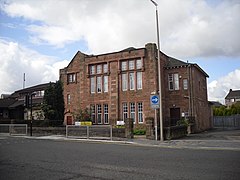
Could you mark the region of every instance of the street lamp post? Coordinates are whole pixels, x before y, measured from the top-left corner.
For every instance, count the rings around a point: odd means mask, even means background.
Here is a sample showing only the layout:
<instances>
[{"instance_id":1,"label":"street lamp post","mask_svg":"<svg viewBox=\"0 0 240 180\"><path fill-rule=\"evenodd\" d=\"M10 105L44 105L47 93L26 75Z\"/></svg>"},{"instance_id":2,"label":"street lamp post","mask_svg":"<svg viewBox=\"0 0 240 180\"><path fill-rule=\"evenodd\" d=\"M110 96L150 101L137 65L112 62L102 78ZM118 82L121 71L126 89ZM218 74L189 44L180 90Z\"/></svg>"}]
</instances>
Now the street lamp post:
<instances>
[{"instance_id":1,"label":"street lamp post","mask_svg":"<svg viewBox=\"0 0 240 180\"><path fill-rule=\"evenodd\" d=\"M157 34L157 48L158 64L158 80L159 88L159 92L160 108L159 106L160 112L159 118L160 124L160 139L161 141L165 140L163 138L163 126L162 109L162 96L161 79L161 72L160 55L160 47L159 32L158 15L158 5L155 1L151 0L150 0L154 5L156 8L156 18ZM156 128L156 125L155 126Z\"/></svg>"}]
</instances>

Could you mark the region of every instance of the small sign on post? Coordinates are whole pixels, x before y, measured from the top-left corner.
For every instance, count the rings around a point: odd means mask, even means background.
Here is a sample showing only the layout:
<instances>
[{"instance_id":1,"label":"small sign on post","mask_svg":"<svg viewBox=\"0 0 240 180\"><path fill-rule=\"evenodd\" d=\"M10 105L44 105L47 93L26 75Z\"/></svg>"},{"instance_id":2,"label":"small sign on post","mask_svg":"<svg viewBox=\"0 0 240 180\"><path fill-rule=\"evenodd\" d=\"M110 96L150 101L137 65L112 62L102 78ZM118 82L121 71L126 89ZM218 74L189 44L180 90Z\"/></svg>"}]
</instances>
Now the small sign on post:
<instances>
[{"instance_id":1,"label":"small sign on post","mask_svg":"<svg viewBox=\"0 0 240 180\"><path fill-rule=\"evenodd\" d=\"M160 108L159 103L159 95L151 95L150 97L151 107L154 109L156 109Z\"/></svg>"}]
</instances>

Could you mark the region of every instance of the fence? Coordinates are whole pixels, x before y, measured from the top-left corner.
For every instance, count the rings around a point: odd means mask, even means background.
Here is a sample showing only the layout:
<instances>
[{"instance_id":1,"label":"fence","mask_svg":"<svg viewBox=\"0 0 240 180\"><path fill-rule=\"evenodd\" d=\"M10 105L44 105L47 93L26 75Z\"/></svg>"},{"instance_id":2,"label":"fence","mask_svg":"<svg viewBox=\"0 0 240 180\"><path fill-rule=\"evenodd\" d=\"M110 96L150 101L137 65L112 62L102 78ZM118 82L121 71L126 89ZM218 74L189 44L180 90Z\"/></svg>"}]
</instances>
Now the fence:
<instances>
[{"instance_id":1,"label":"fence","mask_svg":"<svg viewBox=\"0 0 240 180\"><path fill-rule=\"evenodd\" d=\"M238 115L226 116L214 116L213 119L213 126L216 127L239 127L240 129L240 114L236 114Z\"/></svg>"},{"instance_id":2,"label":"fence","mask_svg":"<svg viewBox=\"0 0 240 180\"><path fill-rule=\"evenodd\" d=\"M0 124L0 133L2 134L17 135L27 135L27 124Z\"/></svg>"},{"instance_id":3,"label":"fence","mask_svg":"<svg viewBox=\"0 0 240 180\"><path fill-rule=\"evenodd\" d=\"M110 125L99 125L85 126L67 125L66 128L66 137L74 137L88 139L92 138L93 139L108 139L112 140L112 126Z\"/></svg>"}]
</instances>

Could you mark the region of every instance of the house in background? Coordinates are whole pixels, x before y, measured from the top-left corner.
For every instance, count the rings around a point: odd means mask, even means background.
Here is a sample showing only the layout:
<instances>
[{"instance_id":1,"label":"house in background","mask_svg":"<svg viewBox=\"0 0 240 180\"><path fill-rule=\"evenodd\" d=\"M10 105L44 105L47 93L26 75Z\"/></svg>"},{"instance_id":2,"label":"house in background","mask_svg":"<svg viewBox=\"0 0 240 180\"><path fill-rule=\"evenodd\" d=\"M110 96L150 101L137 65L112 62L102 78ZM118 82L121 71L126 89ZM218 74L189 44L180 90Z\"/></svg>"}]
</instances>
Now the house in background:
<instances>
[{"instance_id":1,"label":"house in background","mask_svg":"<svg viewBox=\"0 0 240 180\"><path fill-rule=\"evenodd\" d=\"M31 107L28 107L26 107L26 101L27 103L26 97L28 97L28 101L30 105L31 106L31 99L32 97L32 109L33 119L38 120L43 120L44 118L43 113L41 110L41 105L43 102L44 92L46 89L52 82L49 83L41 84L34 86L15 91L13 94L9 95L2 95L0 101L0 121L7 120L30 120L31 118L30 113L31 115Z\"/></svg>"},{"instance_id":2,"label":"house in background","mask_svg":"<svg viewBox=\"0 0 240 180\"><path fill-rule=\"evenodd\" d=\"M230 89L228 94L226 95L225 100L225 105L229 107L230 106L236 103L236 102L240 102L240 90L234 90Z\"/></svg>"},{"instance_id":3,"label":"house in background","mask_svg":"<svg viewBox=\"0 0 240 180\"><path fill-rule=\"evenodd\" d=\"M157 49L155 44L149 43L142 48L135 48L131 47L121 51L97 55L88 55L78 51L68 66L60 70L60 79L63 83L65 107L65 124L73 124L76 120L74 116L79 110L90 109L91 113L91 119L94 124L116 124L116 120L123 120L127 118L133 118L135 126L144 126L146 117L155 117L155 110L151 108L150 95L159 91L158 87L158 72ZM207 86L206 79L208 76L197 64L187 63L168 56L160 52L161 67L162 105L164 126L175 126L179 120L183 118L188 118L194 121L193 131L197 132L211 128L211 109L207 97Z\"/></svg>"}]
</instances>

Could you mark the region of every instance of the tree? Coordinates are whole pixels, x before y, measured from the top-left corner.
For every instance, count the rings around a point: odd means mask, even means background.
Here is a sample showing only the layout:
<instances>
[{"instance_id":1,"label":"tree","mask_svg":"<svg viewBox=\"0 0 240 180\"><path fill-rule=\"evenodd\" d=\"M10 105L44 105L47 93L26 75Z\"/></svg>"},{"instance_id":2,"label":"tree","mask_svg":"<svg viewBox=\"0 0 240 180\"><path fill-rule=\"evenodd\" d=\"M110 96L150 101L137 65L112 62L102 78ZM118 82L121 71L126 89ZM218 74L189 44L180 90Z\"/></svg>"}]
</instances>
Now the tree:
<instances>
[{"instance_id":1,"label":"tree","mask_svg":"<svg viewBox=\"0 0 240 180\"><path fill-rule=\"evenodd\" d=\"M60 81L56 81L56 83L50 83L49 87L45 90L43 101L42 109L44 113L45 118L49 120L64 120L64 102L63 93L62 82Z\"/></svg>"},{"instance_id":2,"label":"tree","mask_svg":"<svg viewBox=\"0 0 240 180\"><path fill-rule=\"evenodd\" d=\"M213 110L213 115L216 116L229 116L237 114L240 114L240 102L238 102L234 104L229 107L224 106L218 107L214 107Z\"/></svg>"}]
</instances>

